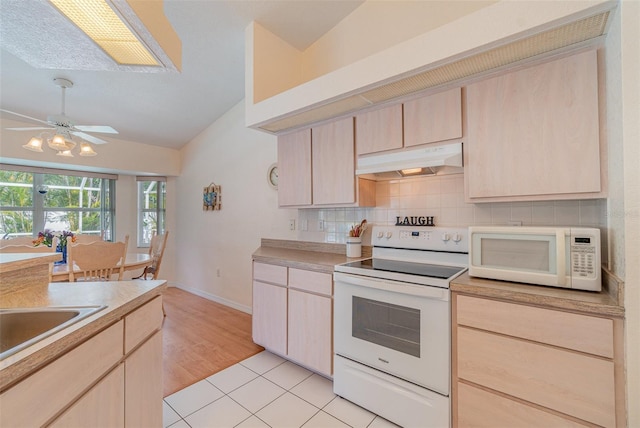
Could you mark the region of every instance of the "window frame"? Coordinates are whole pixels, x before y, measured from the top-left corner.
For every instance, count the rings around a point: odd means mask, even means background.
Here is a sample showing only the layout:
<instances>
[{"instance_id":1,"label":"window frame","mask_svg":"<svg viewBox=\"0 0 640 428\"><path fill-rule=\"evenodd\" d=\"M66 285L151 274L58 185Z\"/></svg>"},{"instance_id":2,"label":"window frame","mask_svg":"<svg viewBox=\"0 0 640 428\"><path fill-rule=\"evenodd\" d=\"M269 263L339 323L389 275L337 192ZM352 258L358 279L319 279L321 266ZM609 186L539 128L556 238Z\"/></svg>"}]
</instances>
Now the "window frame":
<instances>
[{"instance_id":1,"label":"window frame","mask_svg":"<svg viewBox=\"0 0 640 428\"><path fill-rule=\"evenodd\" d=\"M157 228L156 233L160 234L164 233L166 225L166 177L152 176L136 176L137 186L137 199L138 203L137 226L137 246L140 248L149 248L153 229L148 231L144 221L147 214L155 214ZM155 189L156 205L154 208L149 208L147 203L148 199L144 194L148 195L152 192L148 189L155 185ZM147 189L143 189L144 183L152 183Z\"/></svg>"},{"instance_id":2,"label":"window frame","mask_svg":"<svg viewBox=\"0 0 640 428\"><path fill-rule=\"evenodd\" d=\"M32 183L22 187L31 187L32 195L32 205L23 207L0 206L0 211L28 211L32 213L32 236L36 237L38 232L45 229L47 213L52 212L78 213L79 219L85 212L100 212L100 230L105 240L111 240L115 232L115 219L116 201L115 196L117 175L80 171L12 165L0 163L0 170L32 174ZM45 175L71 176L95 179L100 179L100 208L76 207L46 207L42 196L38 194L38 187L43 185ZM29 236L25 234L13 234L17 236ZM83 187L77 187L78 190L83 191Z\"/></svg>"}]
</instances>

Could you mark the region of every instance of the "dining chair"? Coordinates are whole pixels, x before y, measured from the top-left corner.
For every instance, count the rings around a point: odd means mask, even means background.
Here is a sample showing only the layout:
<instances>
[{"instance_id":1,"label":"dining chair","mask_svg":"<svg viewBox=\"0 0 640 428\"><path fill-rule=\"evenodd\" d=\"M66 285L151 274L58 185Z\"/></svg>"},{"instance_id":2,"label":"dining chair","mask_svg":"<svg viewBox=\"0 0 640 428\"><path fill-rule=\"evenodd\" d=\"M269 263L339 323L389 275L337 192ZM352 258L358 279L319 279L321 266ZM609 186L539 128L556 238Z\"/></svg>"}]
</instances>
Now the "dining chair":
<instances>
[{"instance_id":1,"label":"dining chair","mask_svg":"<svg viewBox=\"0 0 640 428\"><path fill-rule=\"evenodd\" d=\"M126 235L124 241L117 242L97 241L90 243L77 243L69 245L67 259L69 267L69 282L75 282L79 280L84 281L110 281L112 275L118 273L118 280L122 280L124 271L124 262L126 257L129 235Z\"/></svg>"},{"instance_id":2,"label":"dining chair","mask_svg":"<svg viewBox=\"0 0 640 428\"><path fill-rule=\"evenodd\" d=\"M147 279L147 275L151 274L151 279L156 280L158 277L159 271L165 248L169 231L165 231L162 235L154 234L151 240L149 248L149 255L151 256L152 262L149 266L145 267L143 273L139 276L132 279Z\"/></svg>"}]
</instances>

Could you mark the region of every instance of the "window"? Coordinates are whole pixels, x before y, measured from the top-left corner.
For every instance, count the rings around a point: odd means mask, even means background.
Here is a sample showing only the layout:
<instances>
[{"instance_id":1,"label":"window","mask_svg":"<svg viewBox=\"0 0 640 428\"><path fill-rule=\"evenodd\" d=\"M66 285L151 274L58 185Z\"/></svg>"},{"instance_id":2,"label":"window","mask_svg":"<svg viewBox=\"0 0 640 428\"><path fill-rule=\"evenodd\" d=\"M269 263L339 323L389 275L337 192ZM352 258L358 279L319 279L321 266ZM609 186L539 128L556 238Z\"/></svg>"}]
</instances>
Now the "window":
<instances>
[{"instance_id":1,"label":"window","mask_svg":"<svg viewBox=\"0 0 640 428\"><path fill-rule=\"evenodd\" d=\"M109 241L113 235L115 204L115 180L117 176L104 174L0 165L0 237L21 236L33 236L46 228L56 231L69 230L76 233L103 235Z\"/></svg>"},{"instance_id":2,"label":"window","mask_svg":"<svg viewBox=\"0 0 640 428\"><path fill-rule=\"evenodd\" d=\"M138 247L148 247L154 233L161 234L165 232L165 210L166 188L166 178L162 177L137 177L138 183L138 236L137 243Z\"/></svg>"}]
</instances>

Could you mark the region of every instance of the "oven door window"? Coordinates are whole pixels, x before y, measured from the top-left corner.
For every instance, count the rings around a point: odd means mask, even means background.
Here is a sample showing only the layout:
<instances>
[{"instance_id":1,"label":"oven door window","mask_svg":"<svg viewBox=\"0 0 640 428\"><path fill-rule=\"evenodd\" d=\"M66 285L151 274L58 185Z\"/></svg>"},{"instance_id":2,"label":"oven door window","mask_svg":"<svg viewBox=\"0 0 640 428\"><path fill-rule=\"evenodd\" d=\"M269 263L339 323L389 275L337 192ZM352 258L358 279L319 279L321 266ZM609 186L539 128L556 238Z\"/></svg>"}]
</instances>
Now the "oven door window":
<instances>
[{"instance_id":1,"label":"oven door window","mask_svg":"<svg viewBox=\"0 0 640 428\"><path fill-rule=\"evenodd\" d=\"M420 358L420 310L355 296L352 296L352 336L384 347L416 357Z\"/></svg>"}]
</instances>

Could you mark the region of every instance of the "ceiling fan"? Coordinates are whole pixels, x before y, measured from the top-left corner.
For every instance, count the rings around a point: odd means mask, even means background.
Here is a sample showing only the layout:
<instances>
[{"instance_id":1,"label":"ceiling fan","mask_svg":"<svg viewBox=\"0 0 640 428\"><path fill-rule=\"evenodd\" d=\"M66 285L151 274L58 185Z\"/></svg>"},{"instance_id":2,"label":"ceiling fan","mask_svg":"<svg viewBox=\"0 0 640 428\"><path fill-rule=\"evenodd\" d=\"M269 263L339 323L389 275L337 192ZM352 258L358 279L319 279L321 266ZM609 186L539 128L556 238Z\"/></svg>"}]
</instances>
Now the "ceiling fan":
<instances>
[{"instance_id":1,"label":"ceiling fan","mask_svg":"<svg viewBox=\"0 0 640 428\"><path fill-rule=\"evenodd\" d=\"M62 101L61 114L57 115L49 115L45 121L4 109L0 109L0 111L16 116L47 125L46 127L31 127L7 128L7 130L22 131L33 131L54 129L56 133L62 135L72 143L72 135L76 136L83 140L96 144L106 144L107 141L87 133L119 134L114 128L104 125L76 125L70 118L65 115L65 92L67 88L73 87L73 82L67 79L61 78L54 78L53 82L62 89Z\"/></svg>"}]
</instances>

